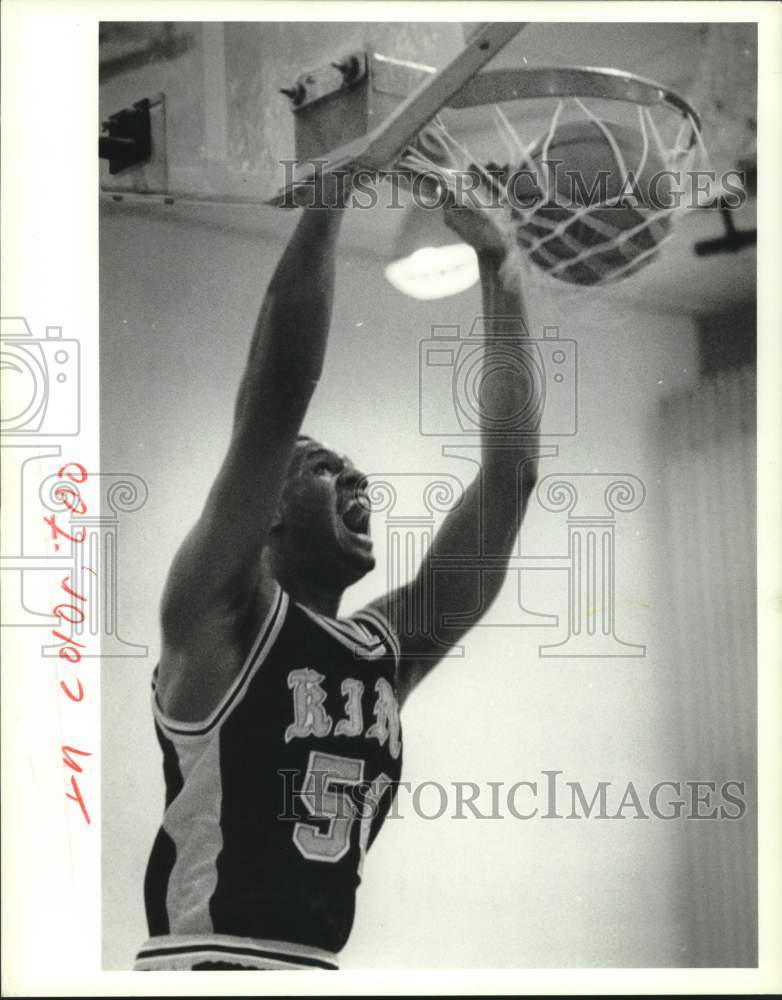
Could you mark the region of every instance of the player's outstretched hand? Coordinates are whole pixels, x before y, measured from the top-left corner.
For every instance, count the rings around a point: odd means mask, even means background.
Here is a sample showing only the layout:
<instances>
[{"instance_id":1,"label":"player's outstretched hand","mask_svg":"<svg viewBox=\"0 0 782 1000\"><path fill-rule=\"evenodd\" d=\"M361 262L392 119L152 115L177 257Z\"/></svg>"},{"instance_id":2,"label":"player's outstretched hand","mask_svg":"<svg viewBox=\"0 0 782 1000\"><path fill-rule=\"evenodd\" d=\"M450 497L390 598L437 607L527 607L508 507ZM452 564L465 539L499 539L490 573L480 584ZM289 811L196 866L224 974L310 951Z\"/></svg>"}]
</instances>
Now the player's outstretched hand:
<instances>
[{"instance_id":1,"label":"player's outstretched hand","mask_svg":"<svg viewBox=\"0 0 782 1000\"><path fill-rule=\"evenodd\" d=\"M447 199L443 206L446 224L463 240L473 247L479 253L490 253L504 257L507 247L501 226L502 210L501 186L499 179L486 169L481 169L471 160L469 152L451 136L440 119L435 117L404 150L396 165L398 176L417 179L417 192L419 197L429 199L432 205L440 204L443 192L447 192Z\"/></svg>"}]
</instances>

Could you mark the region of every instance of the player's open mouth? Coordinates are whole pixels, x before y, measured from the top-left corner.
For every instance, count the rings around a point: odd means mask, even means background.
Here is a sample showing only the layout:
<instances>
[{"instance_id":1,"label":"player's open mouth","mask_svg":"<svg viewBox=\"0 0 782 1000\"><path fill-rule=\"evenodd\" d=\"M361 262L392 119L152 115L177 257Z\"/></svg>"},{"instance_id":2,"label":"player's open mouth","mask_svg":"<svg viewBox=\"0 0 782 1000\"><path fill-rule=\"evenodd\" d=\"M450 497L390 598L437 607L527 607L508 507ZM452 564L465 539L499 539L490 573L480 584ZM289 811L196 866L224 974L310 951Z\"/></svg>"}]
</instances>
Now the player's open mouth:
<instances>
[{"instance_id":1,"label":"player's open mouth","mask_svg":"<svg viewBox=\"0 0 782 1000\"><path fill-rule=\"evenodd\" d=\"M366 506L365 502L360 502L355 498L350 500L341 512L341 519L343 524L351 534L369 538L370 522L370 513Z\"/></svg>"}]
</instances>

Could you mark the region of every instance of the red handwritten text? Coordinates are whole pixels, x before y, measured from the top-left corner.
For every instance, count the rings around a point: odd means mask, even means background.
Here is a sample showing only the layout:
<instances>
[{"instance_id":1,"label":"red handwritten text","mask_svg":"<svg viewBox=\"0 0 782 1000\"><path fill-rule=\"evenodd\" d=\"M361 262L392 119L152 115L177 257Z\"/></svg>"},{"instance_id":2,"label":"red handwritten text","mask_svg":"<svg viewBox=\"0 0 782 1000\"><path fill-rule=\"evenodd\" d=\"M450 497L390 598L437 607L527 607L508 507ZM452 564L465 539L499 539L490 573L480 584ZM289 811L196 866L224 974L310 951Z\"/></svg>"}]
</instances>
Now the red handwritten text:
<instances>
[{"instance_id":1,"label":"red handwritten text","mask_svg":"<svg viewBox=\"0 0 782 1000\"><path fill-rule=\"evenodd\" d=\"M80 662L85 644L68 635L68 626L79 626L86 620L85 607L87 600L83 585L72 580L70 575L66 575L59 585L66 596L52 608L52 614L59 619L59 628L52 628L52 636L61 644L57 654L64 663L73 666ZM74 755L86 757L91 756L92 752L71 746L62 745L63 764L73 772L70 776L70 790L65 796L78 804L85 822L89 825L91 821L88 809L77 776L83 774L83 768ZM63 484L56 487L53 496L75 516L87 514L87 507L78 490L72 486ZM57 525L56 514L42 519L50 529L55 551L61 548L57 539L62 537L75 544L82 544L86 536L86 529L72 533ZM59 681L63 694L72 702L81 703L85 696L85 689L79 676L69 676ZM56 476L78 485L85 482L88 477L87 471L81 464L73 462L60 467ZM96 577L95 571L89 567L82 567Z\"/></svg>"}]
</instances>

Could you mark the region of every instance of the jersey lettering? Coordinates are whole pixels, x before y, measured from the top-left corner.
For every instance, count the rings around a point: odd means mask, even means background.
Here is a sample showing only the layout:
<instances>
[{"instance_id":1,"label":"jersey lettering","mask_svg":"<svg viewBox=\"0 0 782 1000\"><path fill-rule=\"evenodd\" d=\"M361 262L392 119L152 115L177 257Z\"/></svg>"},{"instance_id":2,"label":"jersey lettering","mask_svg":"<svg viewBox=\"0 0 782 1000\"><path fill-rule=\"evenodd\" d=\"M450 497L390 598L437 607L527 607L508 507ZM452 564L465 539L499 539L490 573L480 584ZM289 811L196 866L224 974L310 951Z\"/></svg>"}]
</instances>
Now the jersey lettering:
<instances>
[{"instance_id":1,"label":"jersey lettering","mask_svg":"<svg viewBox=\"0 0 782 1000\"><path fill-rule=\"evenodd\" d=\"M285 743L295 738L326 737L332 732L333 722L325 707L327 695L321 684L325 676L310 668L289 671L287 682L293 693L294 722L289 725L285 732ZM375 720L366 730L366 739L376 739L382 748L388 741L391 758L398 759L401 752L401 733L398 704L392 687L386 678L377 678L375 685L376 699L373 711ZM361 701L364 689L363 681L348 677L341 682L341 692L345 700L345 718L340 719L334 728L334 736L361 737L364 723Z\"/></svg>"},{"instance_id":2,"label":"jersey lettering","mask_svg":"<svg viewBox=\"0 0 782 1000\"><path fill-rule=\"evenodd\" d=\"M374 708L375 721L367 730L365 737L377 739L381 747L389 740L389 751L394 760L399 757L401 750L399 713L398 704L391 686L384 678L378 678L375 684L377 698Z\"/></svg>"},{"instance_id":3,"label":"jersey lettering","mask_svg":"<svg viewBox=\"0 0 782 1000\"><path fill-rule=\"evenodd\" d=\"M303 738L312 735L325 738L332 730L332 720L323 706L327 692L320 686L325 676L310 668L303 668L289 672L287 680L288 686L293 692L294 722L287 727L284 738L286 743L297 737Z\"/></svg>"},{"instance_id":4,"label":"jersey lettering","mask_svg":"<svg viewBox=\"0 0 782 1000\"><path fill-rule=\"evenodd\" d=\"M353 678L347 678L342 681L341 692L346 697L345 710L347 714L347 718L339 720L334 731L334 736L360 736L363 731L363 717L361 700L364 688L363 682Z\"/></svg>"}]
</instances>

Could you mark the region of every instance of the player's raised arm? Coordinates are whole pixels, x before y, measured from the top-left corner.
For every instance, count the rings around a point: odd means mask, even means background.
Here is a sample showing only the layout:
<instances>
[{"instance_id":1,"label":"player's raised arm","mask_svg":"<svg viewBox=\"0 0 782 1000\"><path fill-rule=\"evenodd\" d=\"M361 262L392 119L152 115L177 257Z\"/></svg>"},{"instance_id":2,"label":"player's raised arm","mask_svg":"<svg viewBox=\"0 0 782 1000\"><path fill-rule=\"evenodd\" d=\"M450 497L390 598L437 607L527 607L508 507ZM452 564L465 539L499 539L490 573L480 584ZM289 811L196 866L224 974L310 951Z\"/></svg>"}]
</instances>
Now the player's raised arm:
<instances>
[{"instance_id":1,"label":"player's raised arm","mask_svg":"<svg viewBox=\"0 0 782 1000\"><path fill-rule=\"evenodd\" d=\"M253 333L235 407L232 433L227 453L208 495L202 513L178 551L168 577L161 608L164 646L158 685L159 694L175 688L181 696L165 700L188 704L188 713L199 714L194 702L210 703L210 684L184 675L199 670L198 657L170 655L203 643L205 636L239 620L250 602L260 605L269 600L272 585L261 570L261 553L274 519L297 435L322 369L332 308L335 266L335 247L343 209L305 209L269 284ZM224 678L215 678L215 691L223 685Z\"/></svg>"},{"instance_id":2,"label":"player's raised arm","mask_svg":"<svg viewBox=\"0 0 782 1000\"><path fill-rule=\"evenodd\" d=\"M533 388L525 374L534 369L525 356L529 349L525 310L520 291L506 288L500 276L505 247L491 220L491 210L452 207L445 212L448 223L478 253L482 290L484 321L483 376L481 384L481 470L460 501L447 515L414 581L376 602L398 634L402 653L399 682L401 701L437 662L485 614L499 592L537 474L537 437L533 428L518 423L509 431L508 416L523 413ZM434 628L429 622L430 593ZM446 560L452 568L443 569Z\"/></svg>"}]
</instances>

